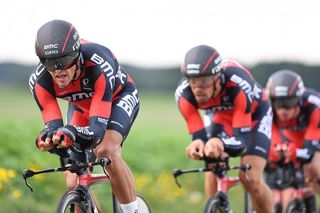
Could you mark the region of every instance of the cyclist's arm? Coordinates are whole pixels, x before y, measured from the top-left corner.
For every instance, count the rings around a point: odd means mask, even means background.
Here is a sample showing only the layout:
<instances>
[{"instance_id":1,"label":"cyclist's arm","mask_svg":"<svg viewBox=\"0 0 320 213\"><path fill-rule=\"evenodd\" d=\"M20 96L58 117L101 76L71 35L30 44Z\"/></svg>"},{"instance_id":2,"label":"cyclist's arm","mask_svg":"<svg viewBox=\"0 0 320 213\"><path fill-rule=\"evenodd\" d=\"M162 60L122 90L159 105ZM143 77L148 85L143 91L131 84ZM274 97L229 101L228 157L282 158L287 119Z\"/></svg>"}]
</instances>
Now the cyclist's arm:
<instances>
[{"instance_id":1,"label":"cyclist's arm","mask_svg":"<svg viewBox=\"0 0 320 213\"><path fill-rule=\"evenodd\" d=\"M208 140L205 128L200 114L196 107L185 98L184 97L180 97L177 103L178 103L179 109L185 120L188 128L188 131L192 138L192 141L195 141L197 139L201 139L204 143Z\"/></svg>"},{"instance_id":2,"label":"cyclist's arm","mask_svg":"<svg viewBox=\"0 0 320 213\"><path fill-rule=\"evenodd\" d=\"M309 118L309 122L307 128L305 132L304 139L303 147L302 148L297 150L297 159L303 162L307 162L311 161L312 157L314 156L314 152L320 148L319 144L320 140L320 117L319 108L315 107L312 111Z\"/></svg>"},{"instance_id":3,"label":"cyclist's arm","mask_svg":"<svg viewBox=\"0 0 320 213\"><path fill-rule=\"evenodd\" d=\"M234 103L234 111L232 121L232 129L233 135L230 137L221 138L224 144L225 152L226 152L231 156L238 156L242 154L246 151L247 145L247 141L248 141L251 129L251 122L252 124L251 116L252 116L249 110L251 105L245 93L244 93L241 89L235 98Z\"/></svg>"}]
</instances>

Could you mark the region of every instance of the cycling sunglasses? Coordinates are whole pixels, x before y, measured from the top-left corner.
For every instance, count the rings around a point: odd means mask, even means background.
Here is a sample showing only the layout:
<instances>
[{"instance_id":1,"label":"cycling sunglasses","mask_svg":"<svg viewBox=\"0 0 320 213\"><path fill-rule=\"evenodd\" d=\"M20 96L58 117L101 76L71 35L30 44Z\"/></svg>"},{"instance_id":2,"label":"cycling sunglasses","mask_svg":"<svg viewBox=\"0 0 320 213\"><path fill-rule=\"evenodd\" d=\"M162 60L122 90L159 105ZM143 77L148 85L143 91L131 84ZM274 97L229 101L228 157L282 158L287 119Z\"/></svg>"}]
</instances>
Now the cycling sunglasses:
<instances>
[{"instance_id":1,"label":"cycling sunglasses","mask_svg":"<svg viewBox=\"0 0 320 213\"><path fill-rule=\"evenodd\" d=\"M272 105L275 109L278 109L283 108L287 109L291 108L295 106L299 103L299 99L295 97L293 98L283 98L271 99Z\"/></svg>"},{"instance_id":2,"label":"cycling sunglasses","mask_svg":"<svg viewBox=\"0 0 320 213\"><path fill-rule=\"evenodd\" d=\"M49 59L43 58L40 59L41 63L48 69L48 71L60 70L64 70L69 68L73 66L77 61L79 56L79 52L73 52L69 54L62 57Z\"/></svg>"}]
</instances>

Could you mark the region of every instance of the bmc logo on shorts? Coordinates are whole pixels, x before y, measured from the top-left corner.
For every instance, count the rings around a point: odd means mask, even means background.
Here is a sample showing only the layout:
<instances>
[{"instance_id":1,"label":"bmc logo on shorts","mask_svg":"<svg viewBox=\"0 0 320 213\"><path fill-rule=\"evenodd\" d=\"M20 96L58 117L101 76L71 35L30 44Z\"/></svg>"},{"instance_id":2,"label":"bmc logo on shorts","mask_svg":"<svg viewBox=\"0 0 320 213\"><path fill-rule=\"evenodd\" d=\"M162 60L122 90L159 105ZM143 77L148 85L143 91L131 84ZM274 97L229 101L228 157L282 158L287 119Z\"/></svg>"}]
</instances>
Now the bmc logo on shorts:
<instances>
[{"instance_id":1,"label":"bmc logo on shorts","mask_svg":"<svg viewBox=\"0 0 320 213\"><path fill-rule=\"evenodd\" d=\"M129 94L123 97L117 105L118 106L122 108L128 115L130 118L135 107L139 102L138 94L137 90L136 90L131 93L133 94Z\"/></svg>"}]
</instances>

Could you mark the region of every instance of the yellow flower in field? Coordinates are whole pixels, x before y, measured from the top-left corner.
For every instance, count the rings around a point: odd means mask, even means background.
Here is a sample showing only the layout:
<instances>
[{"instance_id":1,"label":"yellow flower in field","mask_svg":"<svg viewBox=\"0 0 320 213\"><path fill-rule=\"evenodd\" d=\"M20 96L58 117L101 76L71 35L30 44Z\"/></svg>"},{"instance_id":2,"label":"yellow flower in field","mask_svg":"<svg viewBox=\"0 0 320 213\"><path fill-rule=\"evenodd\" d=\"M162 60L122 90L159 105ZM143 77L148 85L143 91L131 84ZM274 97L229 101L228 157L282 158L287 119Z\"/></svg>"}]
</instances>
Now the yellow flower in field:
<instances>
[{"instance_id":1,"label":"yellow flower in field","mask_svg":"<svg viewBox=\"0 0 320 213\"><path fill-rule=\"evenodd\" d=\"M14 178L16 176L16 172L13 170L7 170L3 168L0 168L0 181L5 182L7 182L10 178Z\"/></svg>"},{"instance_id":2,"label":"yellow flower in field","mask_svg":"<svg viewBox=\"0 0 320 213\"><path fill-rule=\"evenodd\" d=\"M16 176L16 172L13 170L7 170L7 174L8 178L14 178Z\"/></svg>"},{"instance_id":3,"label":"yellow flower in field","mask_svg":"<svg viewBox=\"0 0 320 213\"><path fill-rule=\"evenodd\" d=\"M22 194L19 190L15 190L11 193L11 197L15 199L19 199L22 195Z\"/></svg>"},{"instance_id":4,"label":"yellow flower in field","mask_svg":"<svg viewBox=\"0 0 320 213\"><path fill-rule=\"evenodd\" d=\"M0 182L7 182L8 178L6 170L2 168L0 168Z\"/></svg>"}]
</instances>

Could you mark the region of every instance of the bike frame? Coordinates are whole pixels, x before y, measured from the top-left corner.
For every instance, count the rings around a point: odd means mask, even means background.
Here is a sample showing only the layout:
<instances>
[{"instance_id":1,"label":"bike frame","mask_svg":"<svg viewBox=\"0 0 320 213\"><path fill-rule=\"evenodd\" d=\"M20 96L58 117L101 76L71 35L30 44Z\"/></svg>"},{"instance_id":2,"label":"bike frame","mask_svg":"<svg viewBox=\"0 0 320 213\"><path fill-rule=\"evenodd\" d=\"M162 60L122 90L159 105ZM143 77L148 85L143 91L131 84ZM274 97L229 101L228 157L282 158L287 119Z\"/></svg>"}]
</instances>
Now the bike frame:
<instances>
[{"instance_id":1,"label":"bike frame","mask_svg":"<svg viewBox=\"0 0 320 213\"><path fill-rule=\"evenodd\" d=\"M91 186L95 184L99 184L103 183L110 182L110 178L107 175L103 174L97 174L87 173L89 174L85 174L79 175L77 176L77 180L78 186L82 186L86 188L90 188Z\"/></svg>"},{"instance_id":2,"label":"bike frame","mask_svg":"<svg viewBox=\"0 0 320 213\"><path fill-rule=\"evenodd\" d=\"M239 184L240 182L239 178L238 177L234 177L226 176L221 178L217 177L217 191L220 192L226 193L230 190L229 189Z\"/></svg>"},{"instance_id":3,"label":"bike frame","mask_svg":"<svg viewBox=\"0 0 320 213\"><path fill-rule=\"evenodd\" d=\"M173 175L175 178L176 182L179 187L181 187L177 179L177 177L183 174L189 173L206 172L211 172L215 174L217 178L217 191L215 195L223 194L226 196L220 196L225 199L225 203L228 207L229 203L228 198L228 193L229 189L239 184L240 184L240 180L238 176L236 177L232 177L227 175L227 172L231 170L236 170L240 169L246 173L251 167L250 165L246 164L245 164L238 166L230 166L228 162L228 158L224 158L220 159L216 159L212 159L208 160L209 163L206 162L206 167L204 168L192 169L186 170L174 169L173 171ZM211 168L209 168L211 164L216 165ZM225 164L221 166L219 163L223 163ZM248 205L245 205L245 208L248 208Z\"/></svg>"}]
</instances>

